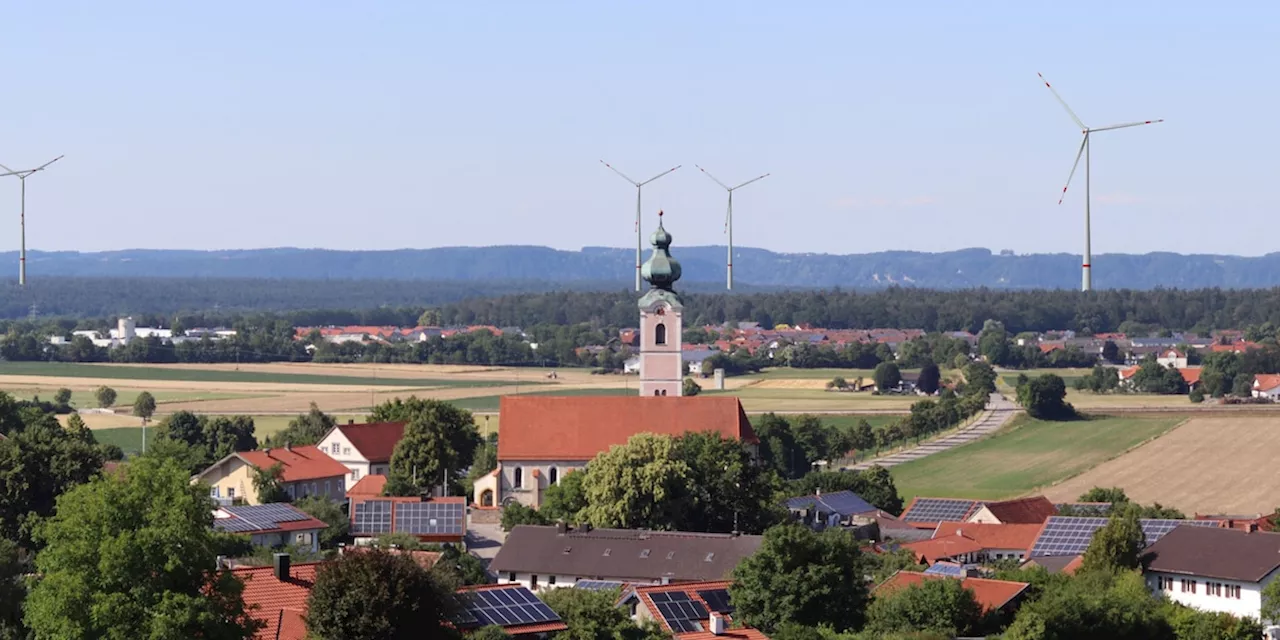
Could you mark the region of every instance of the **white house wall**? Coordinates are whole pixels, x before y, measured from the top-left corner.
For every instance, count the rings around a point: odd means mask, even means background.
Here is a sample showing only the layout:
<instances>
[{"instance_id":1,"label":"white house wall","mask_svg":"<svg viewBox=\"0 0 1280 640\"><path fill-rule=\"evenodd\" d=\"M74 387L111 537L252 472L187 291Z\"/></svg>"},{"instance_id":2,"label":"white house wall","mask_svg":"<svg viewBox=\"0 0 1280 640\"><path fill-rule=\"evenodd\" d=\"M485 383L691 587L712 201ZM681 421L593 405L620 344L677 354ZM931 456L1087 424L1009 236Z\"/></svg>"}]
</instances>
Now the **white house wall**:
<instances>
[{"instance_id":1,"label":"white house wall","mask_svg":"<svg viewBox=\"0 0 1280 640\"><path fill-rule=\"evenodd\" d=\"M347 467L348 473L345 480L348 487L352 486L363 477L375 473L370 464L350 442L339 428L335 428L317 445L320 450ZM333 446L337 445L336 454Z\"/></svg>"},{"instance_id":2,"label":"white house wall","mask_svg":"<svg viewBox=\"0 0 1280 640\"><path fill-rule=\"evenodd\" d=\"M1260 618L1262 589L1275 578L1275 572L1269 575L1260 583L1254 583L1147 571L1146 576L1148 587L1157 595L1188 606L1204 611L1229 613L1238 617L1249 616L1255 618ZM1220 583L1224 585L1223 594L1227 592L1226 586L1240 586L1241 595L1239 599L1225 596L1207 595L1206 583ZM1182 592L1181 583L1183 579L1196 581L1196 593ZM1173 582L1171 589L1160 589L1160 578L1171 578Z\"/></svg>"},{"instance_id":3,"label":"white house wall","mask_svg":"<svg viewBox=\"0 0 1280 640\"><path fill-rule=\"evenodd\" d=\"M534 461L526 460L501 460L500 469L501 488L500 493L503 501L513 498L525 505L534 507L538 506L540 492L549 488L550 470L555 467L559 479L563 479L566 473L584 469L587 461L575 460ZM515 477L517 468L522 471L522 487L515 487ZM535 469L539 472L536 478L533 473Z\"/></svg>"}]
</instances>

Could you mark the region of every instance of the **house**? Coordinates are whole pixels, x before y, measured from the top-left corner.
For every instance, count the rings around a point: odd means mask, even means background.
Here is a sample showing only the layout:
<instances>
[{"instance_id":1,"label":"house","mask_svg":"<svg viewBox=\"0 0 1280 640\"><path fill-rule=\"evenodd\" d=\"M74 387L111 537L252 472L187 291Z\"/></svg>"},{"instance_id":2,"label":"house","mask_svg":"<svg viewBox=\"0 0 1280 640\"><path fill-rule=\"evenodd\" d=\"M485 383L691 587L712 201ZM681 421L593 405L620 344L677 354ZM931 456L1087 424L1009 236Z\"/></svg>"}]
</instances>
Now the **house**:
<instances>
[{"instance_id":1,"label":"house","mask_svg":"<svg viewBox=\"0 0 1280 640\"><path fill-rule=\"evenodd\" d=\"M986 613L996 612L1011 613L1028 591L1030 587L1029 583L969 577L960 578L961 585L973 593L975 600ZM872 591L873 596L891 593L900 589L922 584L927 580L948 580L957 578L907 571L899 571L884 582L876 586Z\"/></svg>"},{"instance_id":2,"label":"house","mask_svg":"<svg viewBox=\"0 0 1280 640\"><path fill-rule=\"evenodd\" d=\"M705 376L709 376L713 373L709 367L704 370L703 363L707 360L718 355L724 355L720 350L700 348L698 349L688 350L682 351L682 361L688 368L689 375Z\"/></svg>"},{"instance_id":3,"label":"house","mask_svg":"<svg viewBox=\"0 0 1280 640\"><path fill-rule=\"evenodd\" d=\"M1157 356L1156 360L1159 365L1166 367L1171 367L1180 369L1188 366L1188 355L1185 351L1175 348L1162 350Z\"/></svg>"},{"instance_id":4,"label":"house","mask_svg":"<svg viewBox=\"0 0 1280 640\"><path fill-rule=\"evenodd\" d=\"M349 501L353 499L362 499L375 498L383 495L388 476L377 474L365 476L347 489L346 496Z\"/></svg>"},{"instance_id":5,"label":"house","mask_svg":"<svg viewBox=\"0 0 1280 640\"><path fill-rule=\"evenodd\" d=\"M819 491L816 495L788 498L785 503L793 518L817 529L851 524L852 517L860 514L864 514L878 511L876 507L868 503L859 496L850 491L841 491L823 494Z\"/></svg>"},{"instance_id":6,"label":"house","mask_svg":"<svg viewBox=\"0 0 1280 640\"><path fill-rule=\"evenodd\" d=\"M376 537L390 533L399 533L413 535L421 542L462 545L466 535L466 499L462 497L381 497L353 496L349 501L350 533L357 545L369 545Z\"/></svg>"},{"instance_id":7,"label":"house","mask_svg":"<svg viewBox=\"0 0 1280 640\"><path fill-rule=\"evenodd\" d=\"M399 422L374 423L337 425L322 437L317 446L331 457L344 465L348 470L346 481L348 486L354 486L363 476L374 475L385 475L389 473L390 459L395 446L403 436L405 423Z\"/></svg>"},{"instance_id":8,"label":"house","mask_svg":"<svg viewBox=\"0 0 1280 640\"><path fill-rule=\"evenodd\" d=\"M513 528L489 567L501 583L519 583L535 591L550 587L572 587L580 580L601 580L646 585L725 579L741 560L755 552L761 544L762 536L746 535L572 527L561 523L553 526L520 525Z\"/></svg>"},{"instance_id":9,"label":"house","mask_svg":"<svg viewBox=\"0 0 1280 640\"><path fill-rule=\"evenodd\" d=\"M1025 498L995 502L980 503L973 513L966 519L966 522L984 524L1041 524L1050 517L1057 514L1057 507L1043 495Z\"/></svg>"},{"instance_id":10,"label":"house","mask_svg":"<svg viewBox=\"0 0 1280 640\"><path fill-rule=\"evenodd\" d=\"M979 508L983 503L973 500L946 498L915 497L906 506L901 515L901 520L919 528L931 530L935 529L940 522L963 522Z\"/></svg>"},{"instance_id":11,"label":"house","mask_svg":"<svg viewBox=\"0 0 1280 640\"><path fill-rule=\"evenodd\" d=\"M272 548L292 545L309 548L314 553L319 551L319 533L329 526L292 505L280 504L226 506L215 509L213 527L220 531L250 536L252 545Z\"/></svg>"},{"instance_id":12,"label":"house","mask_svg":"<svg viewBox=\"0 0 1280 640\"><path fill-rule=\"evenodd\" d=\"M1046 521L1030 546L1026 557L1038 560L1044 556L1071 556L1082 555L1088 547L1095 532L1107 523L1107 517L1052 516ZM1138 520L1147 544L1152 545L1177 527L1195 527L1222 528L1226 522L1213 520L1143 519Z\"/></svg>"},{"instance_id":13,"label":"house","mask_svg":"<svg viewBox=\"0 0 1280 640\"><path fill-rule=\"evenodd\" d=\"M758 440L737 398L722 396L602 396L598 397L525 395L501 397L497 472L477 479L472 500L478 505L497 505L516 501L535 508L541 504L543 492L567 473L582 468L597 455L615 445L625 444L631 436L645 432L677 436L687 432L715 432L726 438L754 445Z\"/></svg>"},{"instance_id":14,"label":"house","mask_svg":"<svg viewBox=\"0 0 1280 640\"><path fill-rule=\"evenodd\" d=\"M1255 377L1252 387L1252 396L1255 398L1265 398L1273 401L1280 397L1280 374L1258 374Z\"/></svg>"},{"instance_id":15,"label":"house","mask_svg":"<svg viewBox=\"0 0 1280 640\"><path fill-rule=\"evenodd\" d=\"M1039 524L994 524L943 522L938 525L931 539L906 543L900 547L912 551L920 563L931 565L941 560L952 560L963 564L982 563L1006 559L1023 559L1043 526Z\"/></svg>"},{"instance_id":16,"label":"house","mask_svg":"<svg viewBox=\"0 0 1280 640\"><path fill-rule=\"evenodd\" d=\"M459 608L453 617L453 624L465 634L485 626L500 626L509 637L520 639L548 638L568 628L558 615L524 586L515 584L490 584L466 587L456 592Z\"/></svg>"},{"instance_id":17,"label":"house","mask_svg":"<svg viewBox=\"0 0 1280 640\"><path fill-rule=\"evenodd\" d=\"M260 503L253 481L258 470L267 470L278 464L282 471L281 482L290 499L319 495L337 501L344 499L347 468L314 446L286 447L233 453L216 462L197 475L192 480L210 484L212 497L221 504L233 504L238 500L251 505Z\"/></svg>"},{"instance_id":18,"label":"house","mask_svg":"<svg viewBox=\"0 0 1280 640\"><path fill-rule=\"evenodd\" d=\"M636 587L624 595L621 603L628 606L637 624L656 623L665 631L670 632L676 640L690 640L707 637L743 640L768 640L767 636L753 628L739 626L735 629L732 617L733 609L728 592L731 582L721 581Z\"/></svg>"},{"instance_id":19,"label":"house","mask_svg":"<svg viewBox=\"0 0 1280 640\"><path fill-rule=\"evenodd\" d=\"M1149 588L1155 593L1176 602L1205 611L1220 612L1261 619L1262 590L1275 579L1280 565L1280 534L1231 529L1181 526L1176 528L1148 547L1144 572ZM1263 620L1263 624L1276 624L1275 620Z\"/></svg>"},{"instance_id":20,"label":"house","mask_svg":"<svg viewBox=\"0 0 1280 640\"><path fill-rule=\"evenodd\" d=\"M308 598L315 581L317 570L324 563L316 562L292 564L288 554L275 554L273 566L261 567L245 567L232 569L231 573L245 584L242 596L248 615L266 625L255 633L254 640L304 640L308 637L304 619Z\"/></svg>"},{"instance_id":21,"label":"house","mask_svg":"<svg viewBox=\"0 0 1280 640\"><path fill-rule=\"evenodd\" d=\"M1050 573L1062 573L1068 575L1074 575L1083 563L1083 555L1064 555L1060 556L1043 556L1027 559L1020 568L1037 567L1043 568Z\"/></svg>"},{"instance_id":22,"label":"house","mask_svg":"<svg viewBox=\"0 0 1280 640\"><path fill-rule=\"evenodd\" d=\"M1195 513L1193 520L1211 520L1224 522L1226 527L1248 531L1274 531L1275 527L1272 521L1272 514L1235 515L1221 514L1210 515Z\"/></svg>"}]
</instances>

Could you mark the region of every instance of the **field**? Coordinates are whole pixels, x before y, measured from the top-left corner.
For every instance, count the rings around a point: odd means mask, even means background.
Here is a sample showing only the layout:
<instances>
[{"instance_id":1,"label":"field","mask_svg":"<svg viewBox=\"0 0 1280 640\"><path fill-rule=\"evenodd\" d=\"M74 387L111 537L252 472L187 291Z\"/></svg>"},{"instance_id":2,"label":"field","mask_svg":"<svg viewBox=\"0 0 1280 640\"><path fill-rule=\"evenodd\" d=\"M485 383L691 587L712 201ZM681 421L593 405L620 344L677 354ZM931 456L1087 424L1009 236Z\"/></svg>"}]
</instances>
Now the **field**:
<instances>
[{"instance_id":1,"label":"field","mask_svg":"<svg viewBox=\"0 0 1280 640\"><path fill-rule=\"evenodd\" d=\"M1102 416L1087 420L1064 422L1046 422L1019 416L1006 428L989 438L894 467L891 471L901 495L906 499L916 496L931 496L998 499L1026 494L1081 473L1171 429L1182 421L1182 417L1160 416Z\"/></svg>"},{"instance_id":2,"label":"field","mask_svg":"<svg viewBox=\"0 0 1280 640\"><path fill-rule=\"evenodd\" d=\"M1280 417L1215 417L1193 418L1168 434L1049 489L1046 493L1051 499L1074 497L1094 486L1120 486L1131 499L1144 503L1157 502L1180 509L1185 513L1242 514L1271 513L1280 503L1280 478L1272 471L1273 453L1280 445Z\"/></svg>"}]
</instances>

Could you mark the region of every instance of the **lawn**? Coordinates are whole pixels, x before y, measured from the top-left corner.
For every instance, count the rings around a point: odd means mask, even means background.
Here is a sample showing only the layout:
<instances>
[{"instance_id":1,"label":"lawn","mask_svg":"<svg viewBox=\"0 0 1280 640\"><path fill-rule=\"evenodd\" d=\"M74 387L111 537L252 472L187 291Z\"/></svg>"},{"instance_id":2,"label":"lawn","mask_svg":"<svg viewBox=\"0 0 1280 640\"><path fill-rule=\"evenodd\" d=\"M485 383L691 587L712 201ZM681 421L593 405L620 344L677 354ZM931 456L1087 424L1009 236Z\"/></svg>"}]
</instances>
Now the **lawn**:
<instances>
[{"instance_id":1,"label":"lawn","mask_svg":"<svg viewBox=\"0 0 1280 640\"><path fill-rule=\"evenodd\" d=\"M1167 431L1184 420L1182 416L1099 416L1091 419L1066 422L1048 422L1017 416L1006 429L989 438L894 467L890 470L900 493L905 501L914 496L929 496L983 499L1000 499L1022 495L1081 473Z\"/></svg>"},{"instance_id":2,"label":"lawn","mask_svg":"<svg viewBox=\"0 0 1280 640\"><path fill-rule=\"evenodd\" d=\"M717 391L704 388L703 395L736 395L748 412L782 411L819 413L837 411L861 411L876 410L900 412L906 412L913 403L923 398L913 395L873 395L868 392L857 393L833 392L820 389L790 388L759 388L751 386L735 390Z\"/></svg>"},{"instance_id":3,"label":"lawn","mask_svg":"<svg viewBox=\"0 0 1280 640\"><path fill-rule=\"evenodd\" d=\"M136 424L139 419L131 416L104 416L88 414L83 417L93 430L93 434L99 443L116 443L128 456L141 452L143 428L139 426L117 427L108 425L129 422ZM256 438L261 442L268 436L286 428L290 420L294 419L296 415L257 415L252 417L254 421ZM146 429L147 443L153 442L160 422L165 416L157 415ZM342 424L352 420L358 423L364 421L365 415L343 415L333 415L338 424ZM107 420L99 422L106 428L96 426L94 422L103 418Z\"/></svg>"},{"instance_id":4,"label":"lawn","mask_svg":"<svg viewBox=\"0 0 1280 640\"><path fill-rule=\"evenodd\" d=\"M514 380L486 380L451 378L430 379L426 378L403 378L285 373L258 371L236 371L154 366L138 367L73 363L3 362L0 366L0 375L42 376L72 378L98 378L128 380L162 380L200 382L229 382L374 386L437 387L493 387L513 384ZM522 382L529 385L546 384L542 382Z\"/></svg>"},{"instance_id":5,"label":"lawn","mask_svg":"<svg viewBox=\"0 0 1280 640\"><path fill-rule=\"evenodd\" d=\"M884 414L856 415L826 414L815 413L807 415L815 415L824 425L837 427L843 430L851 429L861 421L866 420L873 428L878 429L899 419L906 415L888 415ZM761 413L750 417L752 425L758 425L763 416ZM781 416L790 421L800 417L795 415L787 415Z\"/></svg>"}]
</instances>

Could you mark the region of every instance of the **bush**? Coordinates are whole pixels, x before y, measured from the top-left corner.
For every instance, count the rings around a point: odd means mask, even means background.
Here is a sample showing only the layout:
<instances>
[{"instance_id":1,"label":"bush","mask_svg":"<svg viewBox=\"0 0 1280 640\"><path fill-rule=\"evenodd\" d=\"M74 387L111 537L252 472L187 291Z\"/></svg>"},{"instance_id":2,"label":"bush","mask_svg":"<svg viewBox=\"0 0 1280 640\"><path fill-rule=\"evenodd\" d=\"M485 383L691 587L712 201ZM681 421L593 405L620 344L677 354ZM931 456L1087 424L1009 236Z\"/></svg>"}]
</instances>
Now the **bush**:
<instances>
[{"instance_id":1,"label":"bush","mask_svg":"<svg viewBox=\"0 0 1280 640\"><path fill-rule=\"evenodd\" d=\"M1203 391L1198 387L1190 391L1189 398L1192 403L1202 403L1205 398Z\"/></svg>"},{"instance_id":2,"label":"bush","mask_svg":"<svg viewBox=\"0 0 1280 640\"><path fill-rule=\"evenodd\" d=\"M691 378L684 378L682 385L682 395L687 396L696 396L701 392L702 388L698 383Z\"/></svg>"}]
</instances>

